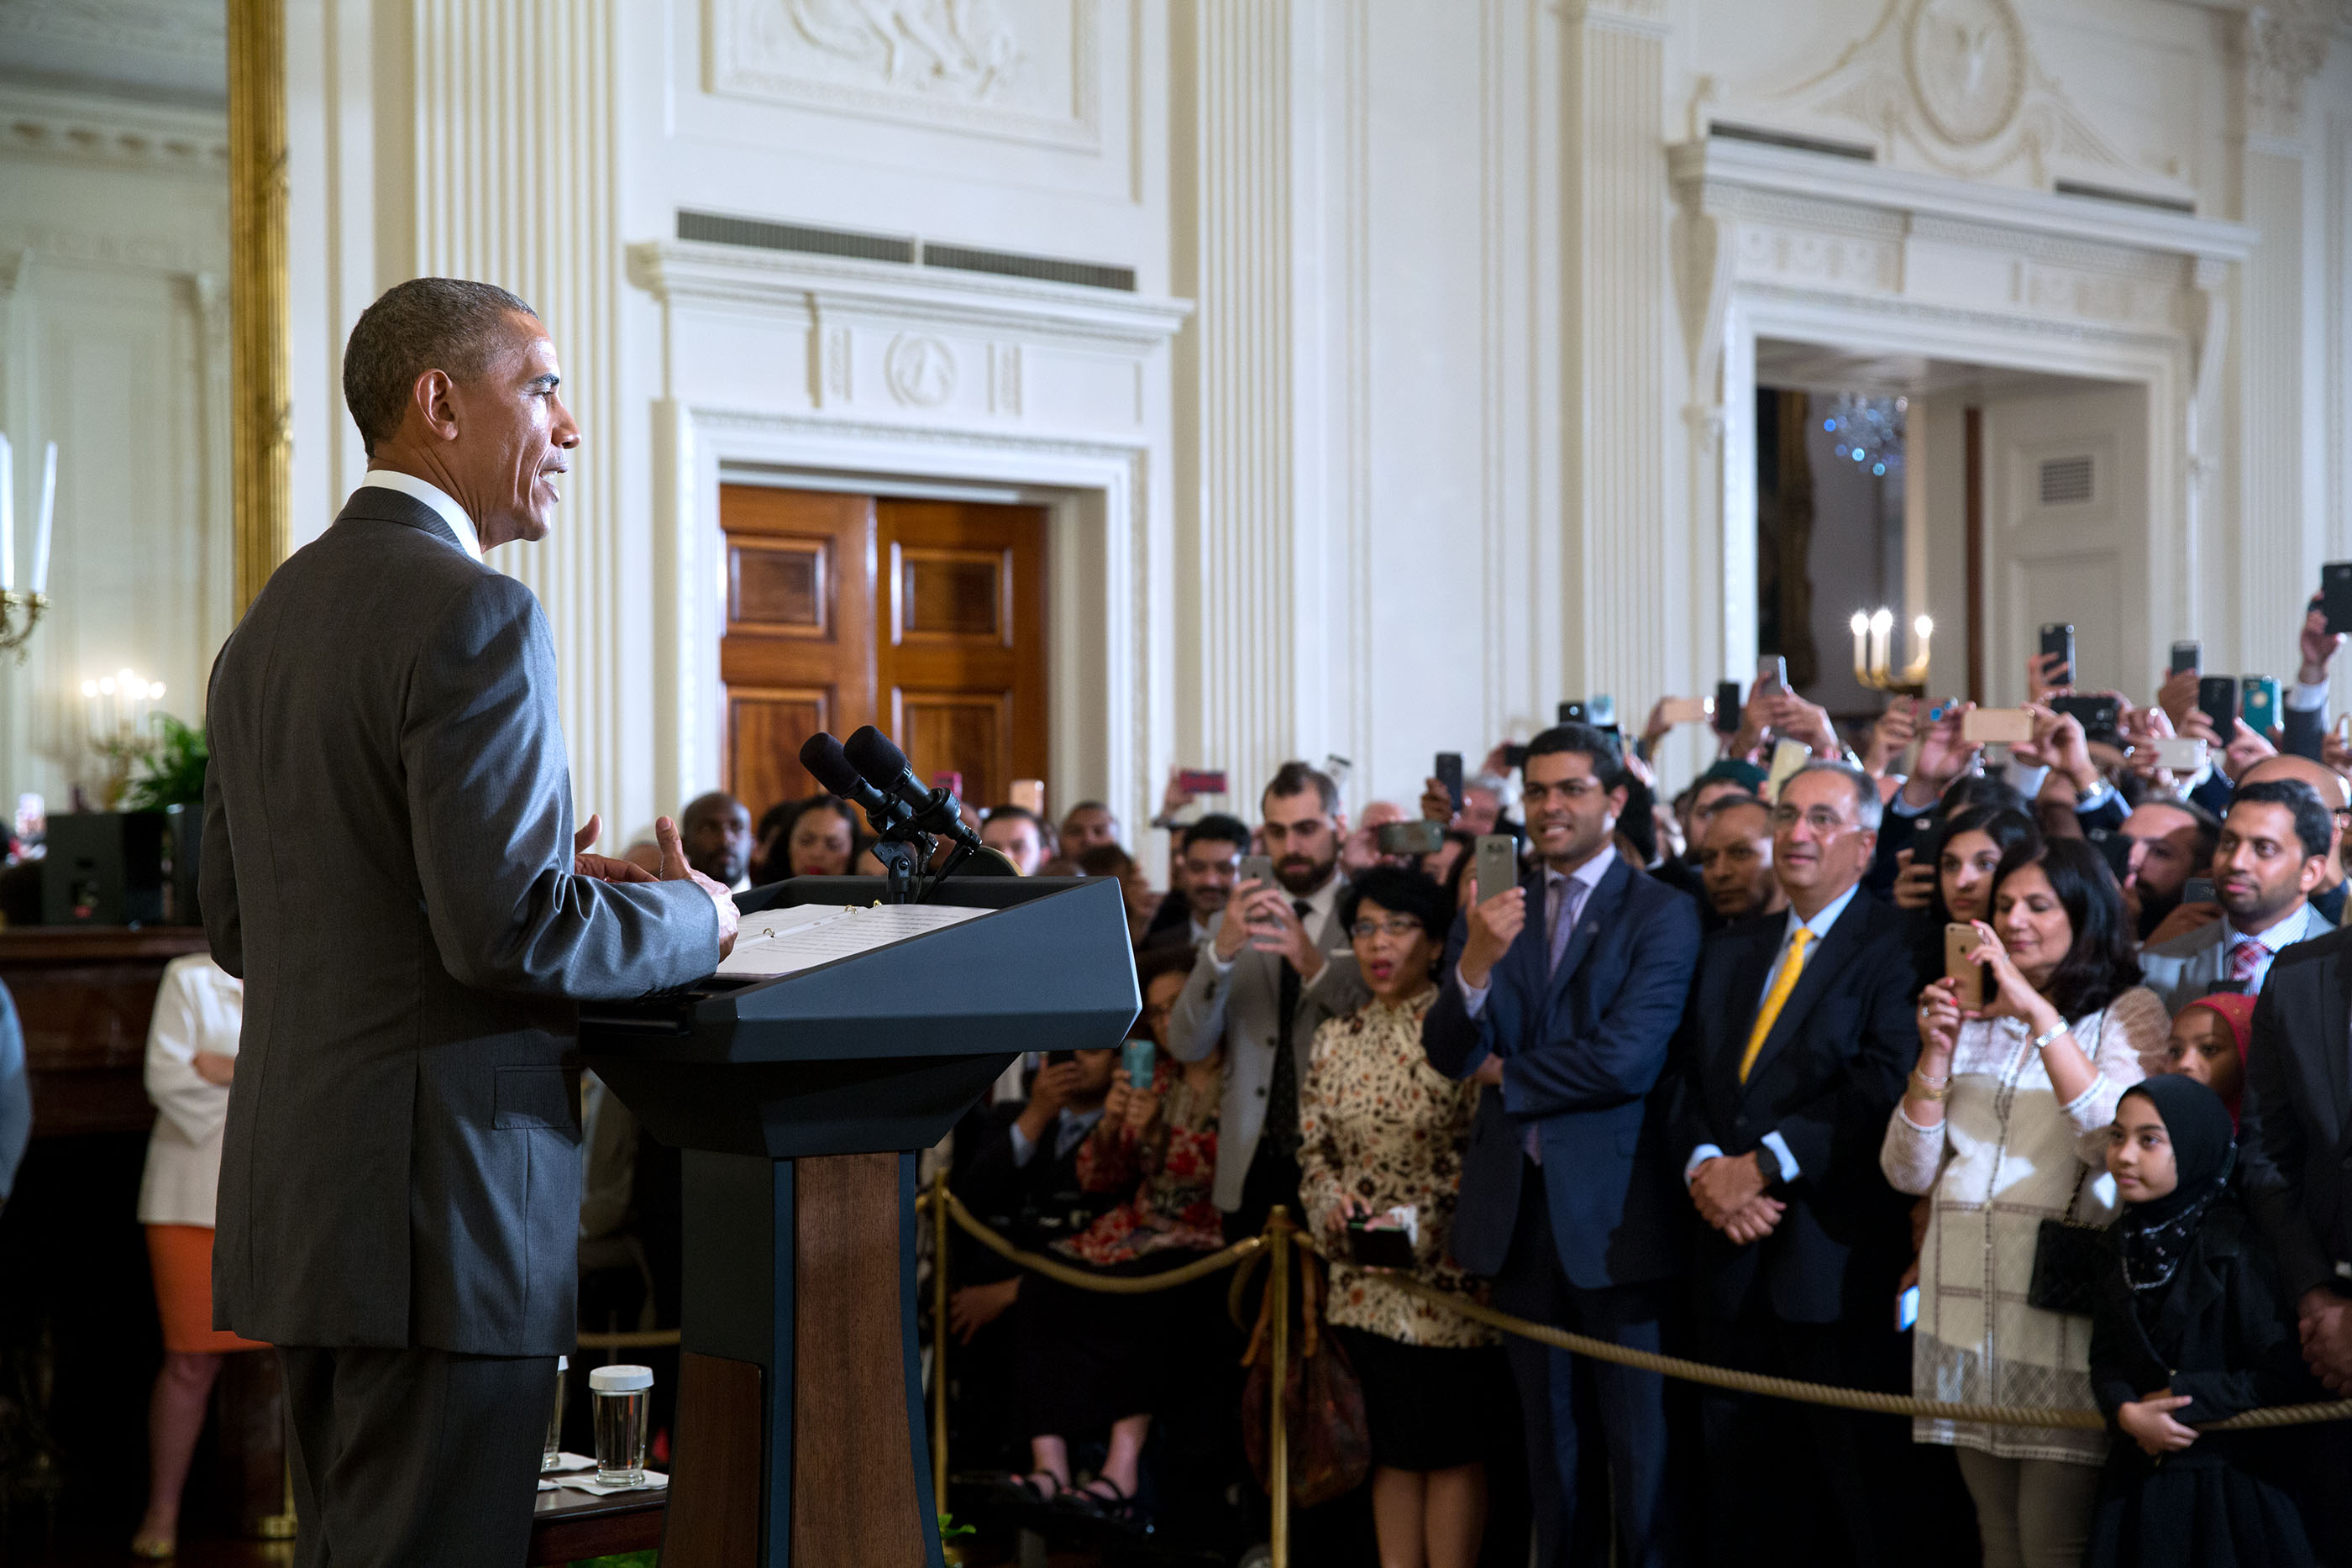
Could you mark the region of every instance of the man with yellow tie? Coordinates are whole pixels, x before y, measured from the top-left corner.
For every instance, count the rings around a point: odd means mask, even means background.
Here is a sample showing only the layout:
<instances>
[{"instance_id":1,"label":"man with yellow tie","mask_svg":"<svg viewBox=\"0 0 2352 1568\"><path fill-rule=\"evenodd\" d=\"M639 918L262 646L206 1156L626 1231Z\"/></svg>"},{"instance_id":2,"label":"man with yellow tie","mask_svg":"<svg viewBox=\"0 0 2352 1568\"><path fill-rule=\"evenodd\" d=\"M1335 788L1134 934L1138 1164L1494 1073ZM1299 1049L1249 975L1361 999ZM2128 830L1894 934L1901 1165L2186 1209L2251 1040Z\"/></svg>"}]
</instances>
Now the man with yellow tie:
<instances>
[{"instance_id":1,"label":"man with yellow tie","mask_svg":"<svg viewBox=\"0 0 2352 1568\"><path fill-rule=\"evenodd\" d=\"M1813 762L1787 780L1774 807L1774 867L1790 908L1727 927L1704 945L1677 1055L1687 1070L1674 1124L1691 1198L1702 1220L1694 1261L1701 1359L1761 1374L1899 1393L1909 1387L1904 1343L1896 1330L1896 1283L1910 1256L1906 1203L1880 1175L1875 1151L1917 1051L1912 1009L1916 990L1903 920L1859 887L1874 855L1882 803L1874 781L1843 763ZM1709 1514L1708 1561L1748 1565L1762 1549L1771 1560L1865 1565L1894 1560L1910 1441L1900 1421L1706 1389L1701 1397Z\"/></svg>"}]
</instances>

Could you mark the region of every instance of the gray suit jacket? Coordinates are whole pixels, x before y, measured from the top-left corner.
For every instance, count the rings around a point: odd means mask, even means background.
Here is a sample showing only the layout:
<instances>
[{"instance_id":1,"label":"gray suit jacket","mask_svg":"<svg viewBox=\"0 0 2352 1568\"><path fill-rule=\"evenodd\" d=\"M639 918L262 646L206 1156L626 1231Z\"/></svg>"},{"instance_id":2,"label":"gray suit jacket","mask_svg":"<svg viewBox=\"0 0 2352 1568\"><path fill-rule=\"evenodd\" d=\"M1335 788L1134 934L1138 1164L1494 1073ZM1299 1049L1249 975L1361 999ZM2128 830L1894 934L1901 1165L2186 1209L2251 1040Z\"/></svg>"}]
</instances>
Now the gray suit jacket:
<instances>
[{"instance_id":1,"label":"gray suit jacket","mask_svg":"<svg viewBox=\"0 0 2352 1568\"><path fill-rule=\"evenodd\" d=\"M2226 956L2223 952L2224 921L2216 920L2171 940L2143 948L2140 958L2145 984L2163 998L2168 1013L2176 1013L2190 1001L2206 994L2212 985L2226 977ZM2307 903L2299 915L2289 917L2301 923L2290 936L2294 942L2312 940L2332 928Z\"/></svg>"},{"instance_id":2,"label":"gray suit jacket","mask_svg":"<svg viewBox=\"0 0 2352 1568\"><path fill-rule=\"evenodd\" d=\"M1171 1014L1169 1034L1171 1053L1182 1061L1198 1061L1209 1055L1222 1037L1227 1048L1213 1198L1228 1213L1240 1207L1245 1178L1264 1123L1278 1028L1280 958L1245 946L1228 972L1219 973L1212 953L1223 916L1220 913L1198 948L1198 960ZM1329 959L1312 983L1304 986L1294 1014L1291 1045L1297 1081L1304 1084L1315 1030L1328 1018L1349 1014L1368 998L1347 934L1340 927L1335 903L1333 913L1312 936Z\"/></svg>"},{"instance_id":3,"label":"gray suit jacket","mask_svg":"<svg viewBox=\"0 0 2352 1568\"><path fill-rule=\"evenodd\" d=\"M227 1110L215 1260L215 1322L252 1338L295 1346L418 1347L503 1356L561 1354L574 1345L580 1169L574 1000L625 997L700 977L718 961L718 914L692 883L614 885L571 874L572 810L550 631L530 591L466 555L431 508L398 492L359 489L332 528L278 570L219 654L211 677L201 900L215 959L247 983L239 1063Z\"/></svg>"}]
</instances>

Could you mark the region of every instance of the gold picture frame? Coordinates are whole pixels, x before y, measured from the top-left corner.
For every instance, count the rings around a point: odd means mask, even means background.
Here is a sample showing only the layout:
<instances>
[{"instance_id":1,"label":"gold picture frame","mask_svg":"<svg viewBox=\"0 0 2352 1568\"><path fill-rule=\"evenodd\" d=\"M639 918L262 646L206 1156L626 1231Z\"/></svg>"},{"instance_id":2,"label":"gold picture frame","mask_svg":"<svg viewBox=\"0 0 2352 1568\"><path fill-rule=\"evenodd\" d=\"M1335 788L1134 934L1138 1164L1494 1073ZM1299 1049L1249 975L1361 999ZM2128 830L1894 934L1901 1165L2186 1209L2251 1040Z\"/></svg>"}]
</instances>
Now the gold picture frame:
<instances>
[{"instance_id":1,"label":"gold picture frame","mask_svg":"<svg viewBox=\"0 0 2352 1568\"><path fill-rule=\"evenodd\" d=\"M287 213L288 191L285 99L285 0L227 0L228 111L231 278L231 468L234 527L234 585L240 615L289 551L290 538L290 390Z\"/></svg>"}]
</instances>

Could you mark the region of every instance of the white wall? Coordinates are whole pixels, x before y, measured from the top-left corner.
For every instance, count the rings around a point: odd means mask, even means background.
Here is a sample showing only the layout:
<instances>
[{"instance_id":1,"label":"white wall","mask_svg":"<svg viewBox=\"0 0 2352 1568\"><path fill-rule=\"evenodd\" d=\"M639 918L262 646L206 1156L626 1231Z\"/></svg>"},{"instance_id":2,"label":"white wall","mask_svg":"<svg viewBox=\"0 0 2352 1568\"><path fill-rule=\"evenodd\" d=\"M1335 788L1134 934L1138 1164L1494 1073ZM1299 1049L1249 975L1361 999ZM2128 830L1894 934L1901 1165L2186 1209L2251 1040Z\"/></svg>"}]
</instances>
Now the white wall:
<instances>
[{"instance_id":1,"label":"white wall","mask_svg":"<svg viewBox=\"0 0 2352 1568\"><path fill-rule=\"evenodd\" d=\"M40 791L54 812L68 810L71 785L96 786L102 771L84 747L82 682L128 667L165 685L163 709L196 723L212 654L233 623L227 469L226 200L224 122L218 114L129 106L87 96L0 87L0 427L16 444L19 588L27 587L42 443L59 444L59 472L48 612L19 661L0 653L0 789L10 810L19 792Z\"/></svg>"}]
</instances>

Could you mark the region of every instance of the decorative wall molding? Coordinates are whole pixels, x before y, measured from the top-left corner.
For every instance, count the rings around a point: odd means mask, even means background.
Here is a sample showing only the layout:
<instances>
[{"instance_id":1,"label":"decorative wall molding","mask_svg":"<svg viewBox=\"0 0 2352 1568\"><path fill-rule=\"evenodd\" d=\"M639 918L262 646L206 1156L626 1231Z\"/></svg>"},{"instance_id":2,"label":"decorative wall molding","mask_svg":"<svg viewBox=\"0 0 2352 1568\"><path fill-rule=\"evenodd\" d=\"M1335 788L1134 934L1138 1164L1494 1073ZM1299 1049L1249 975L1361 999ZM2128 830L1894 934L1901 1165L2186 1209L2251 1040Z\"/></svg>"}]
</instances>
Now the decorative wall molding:
<instances>
[{"instance_id":1,"label":"decorative wall molding","mask_svg":"<svg viewBox=\"0 0 2352 1568\"><path fill-rule=\"evenodd\" d=\"M59 92L10 84L0 86L0 156L31 156L226 179L228 158L226 114L131 102L100 96Z\"/></svg>"},{"instance_id":2,"label":"decorative wall molding","mask_svg":"<svg viewBox=\"0 0 2352 1568\"><path fill-rule=\"evenodd\" d=\"M1789 87L1741 94L1736 105L1722 102L1723 82L1702 77L1691 108L1692 134L1703 136L1711 121L1745 123L1831 140L1863 140L1884 165L1919 164L1927 172L1975 181L2003 181L2045 189L2062 173L2154 196L2192 202L2198 193L2175 169L2152 168L2126 155L2075 105L2037 59L2028 30L2011 0L1888 0L1876 23L1825 69Z\"/></svg>"},{"instance_id":3,"label":"decorative wall molding","mask_svg":"<svg viewBox=\"0 0 2352 1568\"><path fill-rule=\"evenodd\" d=\"M2294 143L2302 135L2305 85L2324 68L2329 44L2330 16L2311 0L2273 0L2248 7L2236 35L2242 72L2246 134L2252 139Z\"/></svg>"},{"instance_id":4,"label":"decorative wall molding","mask_svg":"<svg viewBox=\"0 0 2352 1568\"><path fill-rule=\"evenodd\" d=\"M1101 147L1102 71L1097 0L705 0L709 82L712 92L799 108L877 117L926 127L1095 151Z\"/></svg>"}]
</instances>

